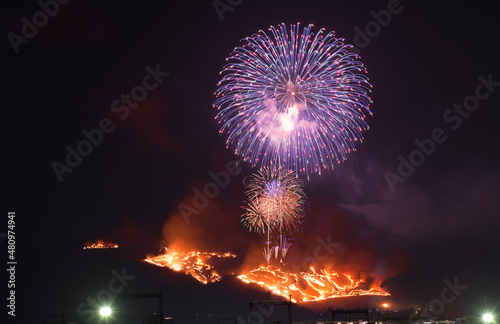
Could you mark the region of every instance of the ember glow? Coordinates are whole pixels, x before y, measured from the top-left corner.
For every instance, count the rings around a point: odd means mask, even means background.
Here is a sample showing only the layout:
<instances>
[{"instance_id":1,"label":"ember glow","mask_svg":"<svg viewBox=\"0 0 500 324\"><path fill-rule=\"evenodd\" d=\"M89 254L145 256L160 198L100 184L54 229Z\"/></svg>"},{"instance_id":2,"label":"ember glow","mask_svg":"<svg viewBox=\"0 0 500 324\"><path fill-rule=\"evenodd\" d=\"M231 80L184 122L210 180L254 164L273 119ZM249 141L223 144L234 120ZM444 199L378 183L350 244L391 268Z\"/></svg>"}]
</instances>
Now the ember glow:
<instances>
[{"instance_id":1,"label":"ember glow","mask_svg":"<svg viewBox=\"0 0 500 324\"><path fill-rule=\"evenodd\" d=\"M282 269L274 265L265 265L251 271L237 275L238 279L247 284L255 284L266 290L287 298L292 294L292 302L310 302L340 297L363 296L368 295L389 296L390 294L379 287L370 287L365 281L358 279L357 280L346 274L339 274L333 271L317 270L311 267L308 271L294 271ZM234 254L228 252L224 253L210 252L183 252L167 249L165 254L145 259L146 262L162 267L167 267L175 271L182 272L190 275L203 284L212 283L222 279L222 275L217 272L213 264L213 258L237 258Z\"/></svg>"},{"instance_id":2,"label":"ember glow","mask_svg":"<svg viewBox=\"0 0 500 324\"><path fill-rule=\"evenodd\" d=\"M235 258L235 255L228 252L224 253L210 252L182 252L170 249L167 249L166 253L155 257L147 258L143 261L162 267L167 267L175 271L181 271L192 276L194 278L204 284L211 283L218 281L222 278L221 276L210 263L212 258Z\"/></svg>"}]
</instances>

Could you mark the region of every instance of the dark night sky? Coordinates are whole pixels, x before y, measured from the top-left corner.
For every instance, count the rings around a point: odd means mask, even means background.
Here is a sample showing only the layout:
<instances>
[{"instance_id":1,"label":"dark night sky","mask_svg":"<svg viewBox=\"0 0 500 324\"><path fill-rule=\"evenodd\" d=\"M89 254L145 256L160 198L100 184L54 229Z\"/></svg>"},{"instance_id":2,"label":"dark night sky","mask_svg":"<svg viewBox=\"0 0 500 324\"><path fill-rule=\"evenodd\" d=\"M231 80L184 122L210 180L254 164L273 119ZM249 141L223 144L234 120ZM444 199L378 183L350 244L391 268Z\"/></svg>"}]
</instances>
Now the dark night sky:
<instances>
[{"instance_id":1,"label":"dark night sky","mask_svg":"<svg viewBox=\"0 0 500 324\"><path fill-rule=\"evenodd\" d=\"M4 185L6 193L1 233L6 232L8 210L16 213L18 323L40 320L42 314L63 312L74 314L76 305L92 294L109 275L109 269L120 269L125 264L138 271L130 292L155 291L164 283L172 293L167 301L179 309L192 302L223 310L226 300L246 306L253 293L231 282L209 288L159 269L144 270L138 260L163 242L162 226L179 218L178 204L192 199L192 188L202 188L210 180L209 173L223 170L228 161L237 159L225 146L225 136L218 133L213 106L215 88L226 57L242 38L279 23L312 23L318 28L323 27L359 47L373 88L371 108L375 116L366 118L370 128L358 150L330 174L304 181L308 200L304 227L295 239L307 252L308 238L329 236L345 248L339 258L339 266L382 277L394 303L404 307L427 304L441 295L445 279L467 286L455 302L445 305L468 315L495 306L500 313L500 246L498 235L500 228L500 165L498 125L500 89L494 82L488 97L466 119L449 110L474 93L482 78L500 82L498 12L493 2L479 1L449 5L426 1L400 1L400 12L365 45L357 43L356 33L374 19L370 12L385 9L391 1L244 1L223 14L222 22L211 1L131 1L127 2L73 1L60 6L59 12L15 53L7 36L11 32L22 35L23 15L30 20L42 7L32 0L2 8L3 57ZM232 178L230 184L189 224L181 224L178 237L199 242L203 248L244 251L248 243L257 241L239 225L239 209L244 197L242 178L253 170L245 165L243 174ZM115 127L60 183L50 165L55 161L64 163L67 145L73 148L85 137L81 131L95 129L103 118L109 118ZM430 138L435 128L441 128L446 138L403 183L397 182L392 191L385 178L386 171L398 174L399 155L407 159L417 147L414 141ZM112 110L112 102L142 83L147 66L154 67L170 74L126 117ZM84 242L98 239L113 240L134 251L126 256L92 258L78 251ZM352 255L369 256L370 262L359 264ZM86 319L75 316L68 319L83 324ZM6 284L2 284L2 296L7 295ZM2 251L6 251L6 242L2 237ZM489 93L484 86L479 95Z\"/></svg>"}]
</instances>

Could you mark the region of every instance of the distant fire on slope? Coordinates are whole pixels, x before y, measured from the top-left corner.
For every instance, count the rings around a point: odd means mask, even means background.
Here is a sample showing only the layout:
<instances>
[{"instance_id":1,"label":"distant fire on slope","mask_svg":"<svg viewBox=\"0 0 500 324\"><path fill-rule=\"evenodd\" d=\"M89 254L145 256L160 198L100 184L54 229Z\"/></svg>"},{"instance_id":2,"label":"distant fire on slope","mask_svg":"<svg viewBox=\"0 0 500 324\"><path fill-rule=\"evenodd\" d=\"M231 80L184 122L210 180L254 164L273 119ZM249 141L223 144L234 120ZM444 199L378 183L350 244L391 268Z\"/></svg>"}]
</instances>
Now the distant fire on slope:
<instances>
[{"instance_id":1,"label":"distant fire on slope","mask_svg":"<svg viewBox=\"0 0 500 324\"><path fill-rule=\"evenodd\" d=\"M117 248L120 246L117 244L113 243L109 243L99 240L97 242L91 243L86 244L83 248L84 249L102 249Z\"/></svg>"}]
</instances>

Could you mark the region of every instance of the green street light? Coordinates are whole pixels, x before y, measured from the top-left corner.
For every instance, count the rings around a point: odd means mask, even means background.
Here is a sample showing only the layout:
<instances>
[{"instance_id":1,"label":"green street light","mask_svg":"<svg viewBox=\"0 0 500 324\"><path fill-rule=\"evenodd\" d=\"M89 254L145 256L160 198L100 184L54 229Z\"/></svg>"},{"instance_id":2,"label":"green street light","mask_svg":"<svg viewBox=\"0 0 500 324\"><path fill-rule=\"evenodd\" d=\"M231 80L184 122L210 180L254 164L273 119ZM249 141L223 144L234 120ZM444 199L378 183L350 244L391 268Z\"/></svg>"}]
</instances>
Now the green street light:
<instances>
[{"instance_id":1,"label":"green street light","mask_svg":"<svg viewBox=\"0 0 500 324\"><path fill-rule=\"evenodd\" d=\"M112 311L111 312L111 308L107 306L105 306L100 308L99 312L101 316L106 317L110 316Z\"/></svg>"},{"instance_id":2,"label":"green street light","mask_svg":"<svg viewBox=\"0 0 500 324\"><path fill-rule=\"evenodd\" d=\"M483 321L486 323L492 322L493 320L493 315L489 313L485 314L482 317Z\"/></svg>"}]
</instances>

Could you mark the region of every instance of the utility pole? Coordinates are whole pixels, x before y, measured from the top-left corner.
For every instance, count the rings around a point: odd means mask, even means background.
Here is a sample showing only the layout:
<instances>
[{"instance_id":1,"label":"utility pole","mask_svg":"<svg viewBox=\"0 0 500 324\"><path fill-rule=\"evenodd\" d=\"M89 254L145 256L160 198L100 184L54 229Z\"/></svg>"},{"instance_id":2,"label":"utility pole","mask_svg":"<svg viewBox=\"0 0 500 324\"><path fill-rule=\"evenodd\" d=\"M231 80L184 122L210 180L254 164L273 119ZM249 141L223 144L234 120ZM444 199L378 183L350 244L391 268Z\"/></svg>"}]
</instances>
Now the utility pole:
<instances>
[{"instance_id":1,"label":"utility pole","mask_svg":"<svg viewBox=\"0 0 500 324\"><path fill-rule=\"evenodd\" d=\"M249 320L251 320L251 315L250 315L254 310L255 308L259 309L260 308L272 306L288 306L288 324L292 324L292 303L291 294L290 297L289 301L278 302L268 301L263 301L259 302L255 301L249 303Z\"/></svg>"}]
</instances>

